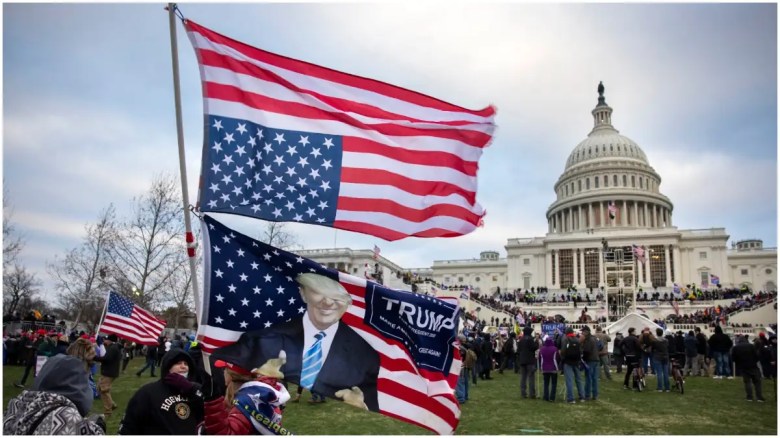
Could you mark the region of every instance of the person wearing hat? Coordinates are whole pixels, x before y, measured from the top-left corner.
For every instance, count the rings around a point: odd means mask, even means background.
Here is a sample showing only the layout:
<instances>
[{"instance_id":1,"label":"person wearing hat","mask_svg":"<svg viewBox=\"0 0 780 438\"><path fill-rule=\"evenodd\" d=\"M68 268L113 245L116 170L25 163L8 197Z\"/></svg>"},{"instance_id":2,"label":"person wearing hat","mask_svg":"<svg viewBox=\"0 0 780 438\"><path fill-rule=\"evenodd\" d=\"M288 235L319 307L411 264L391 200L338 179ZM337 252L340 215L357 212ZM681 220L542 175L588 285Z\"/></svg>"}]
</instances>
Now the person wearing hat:
<instances>
[{"instance_id":1,"label":"person wearing hat","mask_svg":"<svg viewBox=\"0 0 780 438\"><path fill-rule=\"evenodd\" d=\"M378 411L377 382L379 367L379 354L359 335L345 323L341 322L341 318L351 304L351 297L344 287L337 281L322 275L311 273L302 273L295 278L300 287L300 294L307 307L302 317L261 330L243 333L236 343L215 350L212 357L230 363L241 363L248 361L263 363L272 358L277 358L282 350L286 351L287 359L282 369L286 381L294 383L322 396L335 398L340 390L352 389L359 397L361 393L368 410ZM304 360L313 366L303 367Z\"/></svg>"},{"instance_id":2,"label":"person wearing hat","mask_svg":"<svg viewBox=\"0 0 780 438\"><path fill-rule=\"evenodd\" d=\"M118 343L118 338L116 334L109 334L103 341L106 351L105 355L101 357L96 356L94 360L101 363L101 376L98 383L98 387L103 405L104 409L104 416L109 417L117 406L114 402L111 393L112 382L119 376L121 357L122 357L121 350Z\"/></svg>"},{"instance_id":3,"label":"person wearing hat","mask_svg":"<svg viewBox=\"0 0 780 438\"><path fill-rule=\"evenodd\" d=\"M249 370L247 366L241 366L218 359L213 366L223 369L226 388L225 395L205 402L204 407L205 412L203 424L207 435L251 435L255 434L268 435L290 435L289 431L282 426L282 413L281 406L290 399L290 394L281 382L285 375L279 370L286 362L286 352L280 351L280 357L271 359L260 367Z\"/></svg>"},{"instance_id":4,"label":"person wearing hat","mask_svg":"<svg viewBox=\"0 0 780 438\"><path fill-rule=\"evenodd\" d=\"M80 359L67 355L57 355L47 360L36 379L33 390L26 390L10 401L4 416L3 434L8 435L104 435L106 427L105 420L95 416L84 418L89 414L93 401L92 394L88 384L88 375Z\"/></svg>"},{"instance_id":5,"label":"person wearing hat","mask_svg":"<svg viewBox=\"0 0 780 438\"><path fill-rule=\"evenodd\" d=\"M195 364L191 356L181 348L172 348L164 356L161 362L160 379L142 386L131 398L117 432L121 435L196 435L198 424L204 419L203 402L203 394L200 384L195 382Z\"/></svg>"}]
</instances>

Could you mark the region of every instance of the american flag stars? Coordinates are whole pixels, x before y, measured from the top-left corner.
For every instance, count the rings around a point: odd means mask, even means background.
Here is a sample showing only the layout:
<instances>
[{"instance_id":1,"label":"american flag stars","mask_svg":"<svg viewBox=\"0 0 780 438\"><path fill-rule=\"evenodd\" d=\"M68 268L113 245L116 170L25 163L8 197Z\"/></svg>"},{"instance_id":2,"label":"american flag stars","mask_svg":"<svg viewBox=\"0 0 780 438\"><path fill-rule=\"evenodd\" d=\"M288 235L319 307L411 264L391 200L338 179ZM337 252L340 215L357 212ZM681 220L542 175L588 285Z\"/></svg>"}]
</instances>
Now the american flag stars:
<instances>
[{"instance_id":1,"label":"american flag stars","mask_svg":"<svg viewBox=\"0 0 780 438\"><path fill-rule=\"evenodd\" d=\"M207 325L234 331L245 331L261 329L302 315L306 308L300 297L299 286L295 279L299 273L312 271L322 273L327 270L321 266L296 255L276 250L246 236L235 233L223 226L214 224L209 216L203 218L207 222L210 242L219 242L208 246L211 250L208 256L209 277L211 294L207 299L209 304L206 317Z\"/></svg>"}]
</instances>

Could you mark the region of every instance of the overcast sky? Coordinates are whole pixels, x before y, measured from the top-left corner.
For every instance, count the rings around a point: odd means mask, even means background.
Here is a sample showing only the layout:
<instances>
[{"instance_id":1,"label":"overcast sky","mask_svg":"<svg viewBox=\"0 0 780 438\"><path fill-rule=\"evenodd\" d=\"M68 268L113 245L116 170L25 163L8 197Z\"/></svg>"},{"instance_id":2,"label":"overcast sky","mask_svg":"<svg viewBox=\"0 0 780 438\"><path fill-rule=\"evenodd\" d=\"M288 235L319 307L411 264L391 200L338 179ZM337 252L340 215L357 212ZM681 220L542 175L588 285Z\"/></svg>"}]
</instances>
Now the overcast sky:
<instances>
[{"instance_id":1,"label":"overcast sky","mask_svg":"<svg viewBox=\"0 0 780 438\"><path fill-rule=\"evenodd\" d=\"M478 201L487 209L484 227L469 235L451 239L407 239L391 243L373 237L311 225L292 224L289 228L306 249L337 247L368 249L378 244L384 256L406 268L431 267L433 260L477 258L482 250L498 250L503 257L507 238L542 236L548 231L544 212L555 199L553 188L571 151L590 132L598 82L603 80L614 127L639 144L662 179L660 189L674 204L673 222L680 229L725 227L732 240L762 238L766 247L777 246L777 6L773 4L579 4L575 5L442 3L426 4L185 4L180 7L187 18L235 39L280 54L402 86L472 109L496 105L498 130L480 162ZM12 219L26 240L22 261L51 288L44 264L82 242L85 224L94 222L101 210L114 202L120 215L128 214L131 198L147 190L154 176L164 171L179 176L168 19L162 4L141 4L4 4L3 14L3 179L13 211ZM202 141L202 100L198 67L190 42L178 22L178 44L190 199L195 203ZM256 235L247 219L226 220L219 219L243 232Z\"/></svg>"}]
</instances>

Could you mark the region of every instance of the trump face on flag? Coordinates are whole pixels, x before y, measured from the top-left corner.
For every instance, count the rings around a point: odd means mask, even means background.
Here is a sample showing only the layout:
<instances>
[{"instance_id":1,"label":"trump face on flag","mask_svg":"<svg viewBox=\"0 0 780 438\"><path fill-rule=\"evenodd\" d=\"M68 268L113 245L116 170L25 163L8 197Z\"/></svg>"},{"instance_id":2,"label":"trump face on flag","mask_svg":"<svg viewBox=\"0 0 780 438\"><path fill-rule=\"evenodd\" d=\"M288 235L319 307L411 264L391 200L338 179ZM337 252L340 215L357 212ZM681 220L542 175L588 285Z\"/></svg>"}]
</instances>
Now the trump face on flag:
<instances>
[{"instance_id":1,"label":"trump face on flag","mask_svg":"<svg viewBox=\"0 0 780 438\"><path fill-rule=\"evenodd\" d=\"M260 364L278 356L283 349L287 356L287 362L281 369L287 380L321 395L335 398L337 392L355 387L360 389L366 408L378 411L377 392L377 378L379 370L379 358L377 352L347 325L340 321L351 302L350 295L340 283L330 278L314 273L302 273L297 276L301 297L306 306L306 310L302 318L294 319L267 329L244 333L235 344L216 350L213 357L230 363L245 364Z\"/></svg>"}]
</instances>

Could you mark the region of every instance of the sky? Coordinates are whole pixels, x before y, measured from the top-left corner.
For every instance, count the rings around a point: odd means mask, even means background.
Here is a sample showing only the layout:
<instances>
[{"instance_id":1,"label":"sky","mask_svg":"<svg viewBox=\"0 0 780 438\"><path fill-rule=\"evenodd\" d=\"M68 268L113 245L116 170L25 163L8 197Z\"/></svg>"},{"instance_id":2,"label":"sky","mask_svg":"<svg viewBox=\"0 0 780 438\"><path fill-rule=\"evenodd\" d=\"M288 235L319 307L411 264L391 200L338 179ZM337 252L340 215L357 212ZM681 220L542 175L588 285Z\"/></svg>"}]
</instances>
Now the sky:
<instances>
[{"instance_id":1,"label":"sky","mask_svg":"<svg viewBox=\"0 0 780 438\"><path fill-rule=\"evenodd\" d=\"M382 255L406 269L430 267L435 260L476 259L483 250L496 250L504 257L507 239L540 236L547 232L546 210L555 200L554 186L572 149L591 131L599 81L603 81L614 127L640 145L662 180L659 190L674 203L673 224L680 229L725 228L731 241L760 237L766 247L777 247L777 4L548 4L452 2L405 3L182 4L185 17L232 38L283 55L411 89L473 110L496 105L497 133L480 160L478 202L486 209L485 226L464 237L432 239L409 238L390 243L374 237L312 225L292 224L288 227L303 248L381 248ZM53 283L44 266L83 242L85 224L94 223L100 212L113 202L120 217L130 213L131 199L146 192L156 174L179 174L168 17L162 3L134 4L3 4L3 181L12 220L26 242L20 261L43 281L46 295L51 296ZM181 23L177 21L178 46L188 184L191 204L196 200L203 133L203 110L198 65ZM221 215L218 219L248 235L260 235L252 220Z\"/></svg>"}]
</instances>

